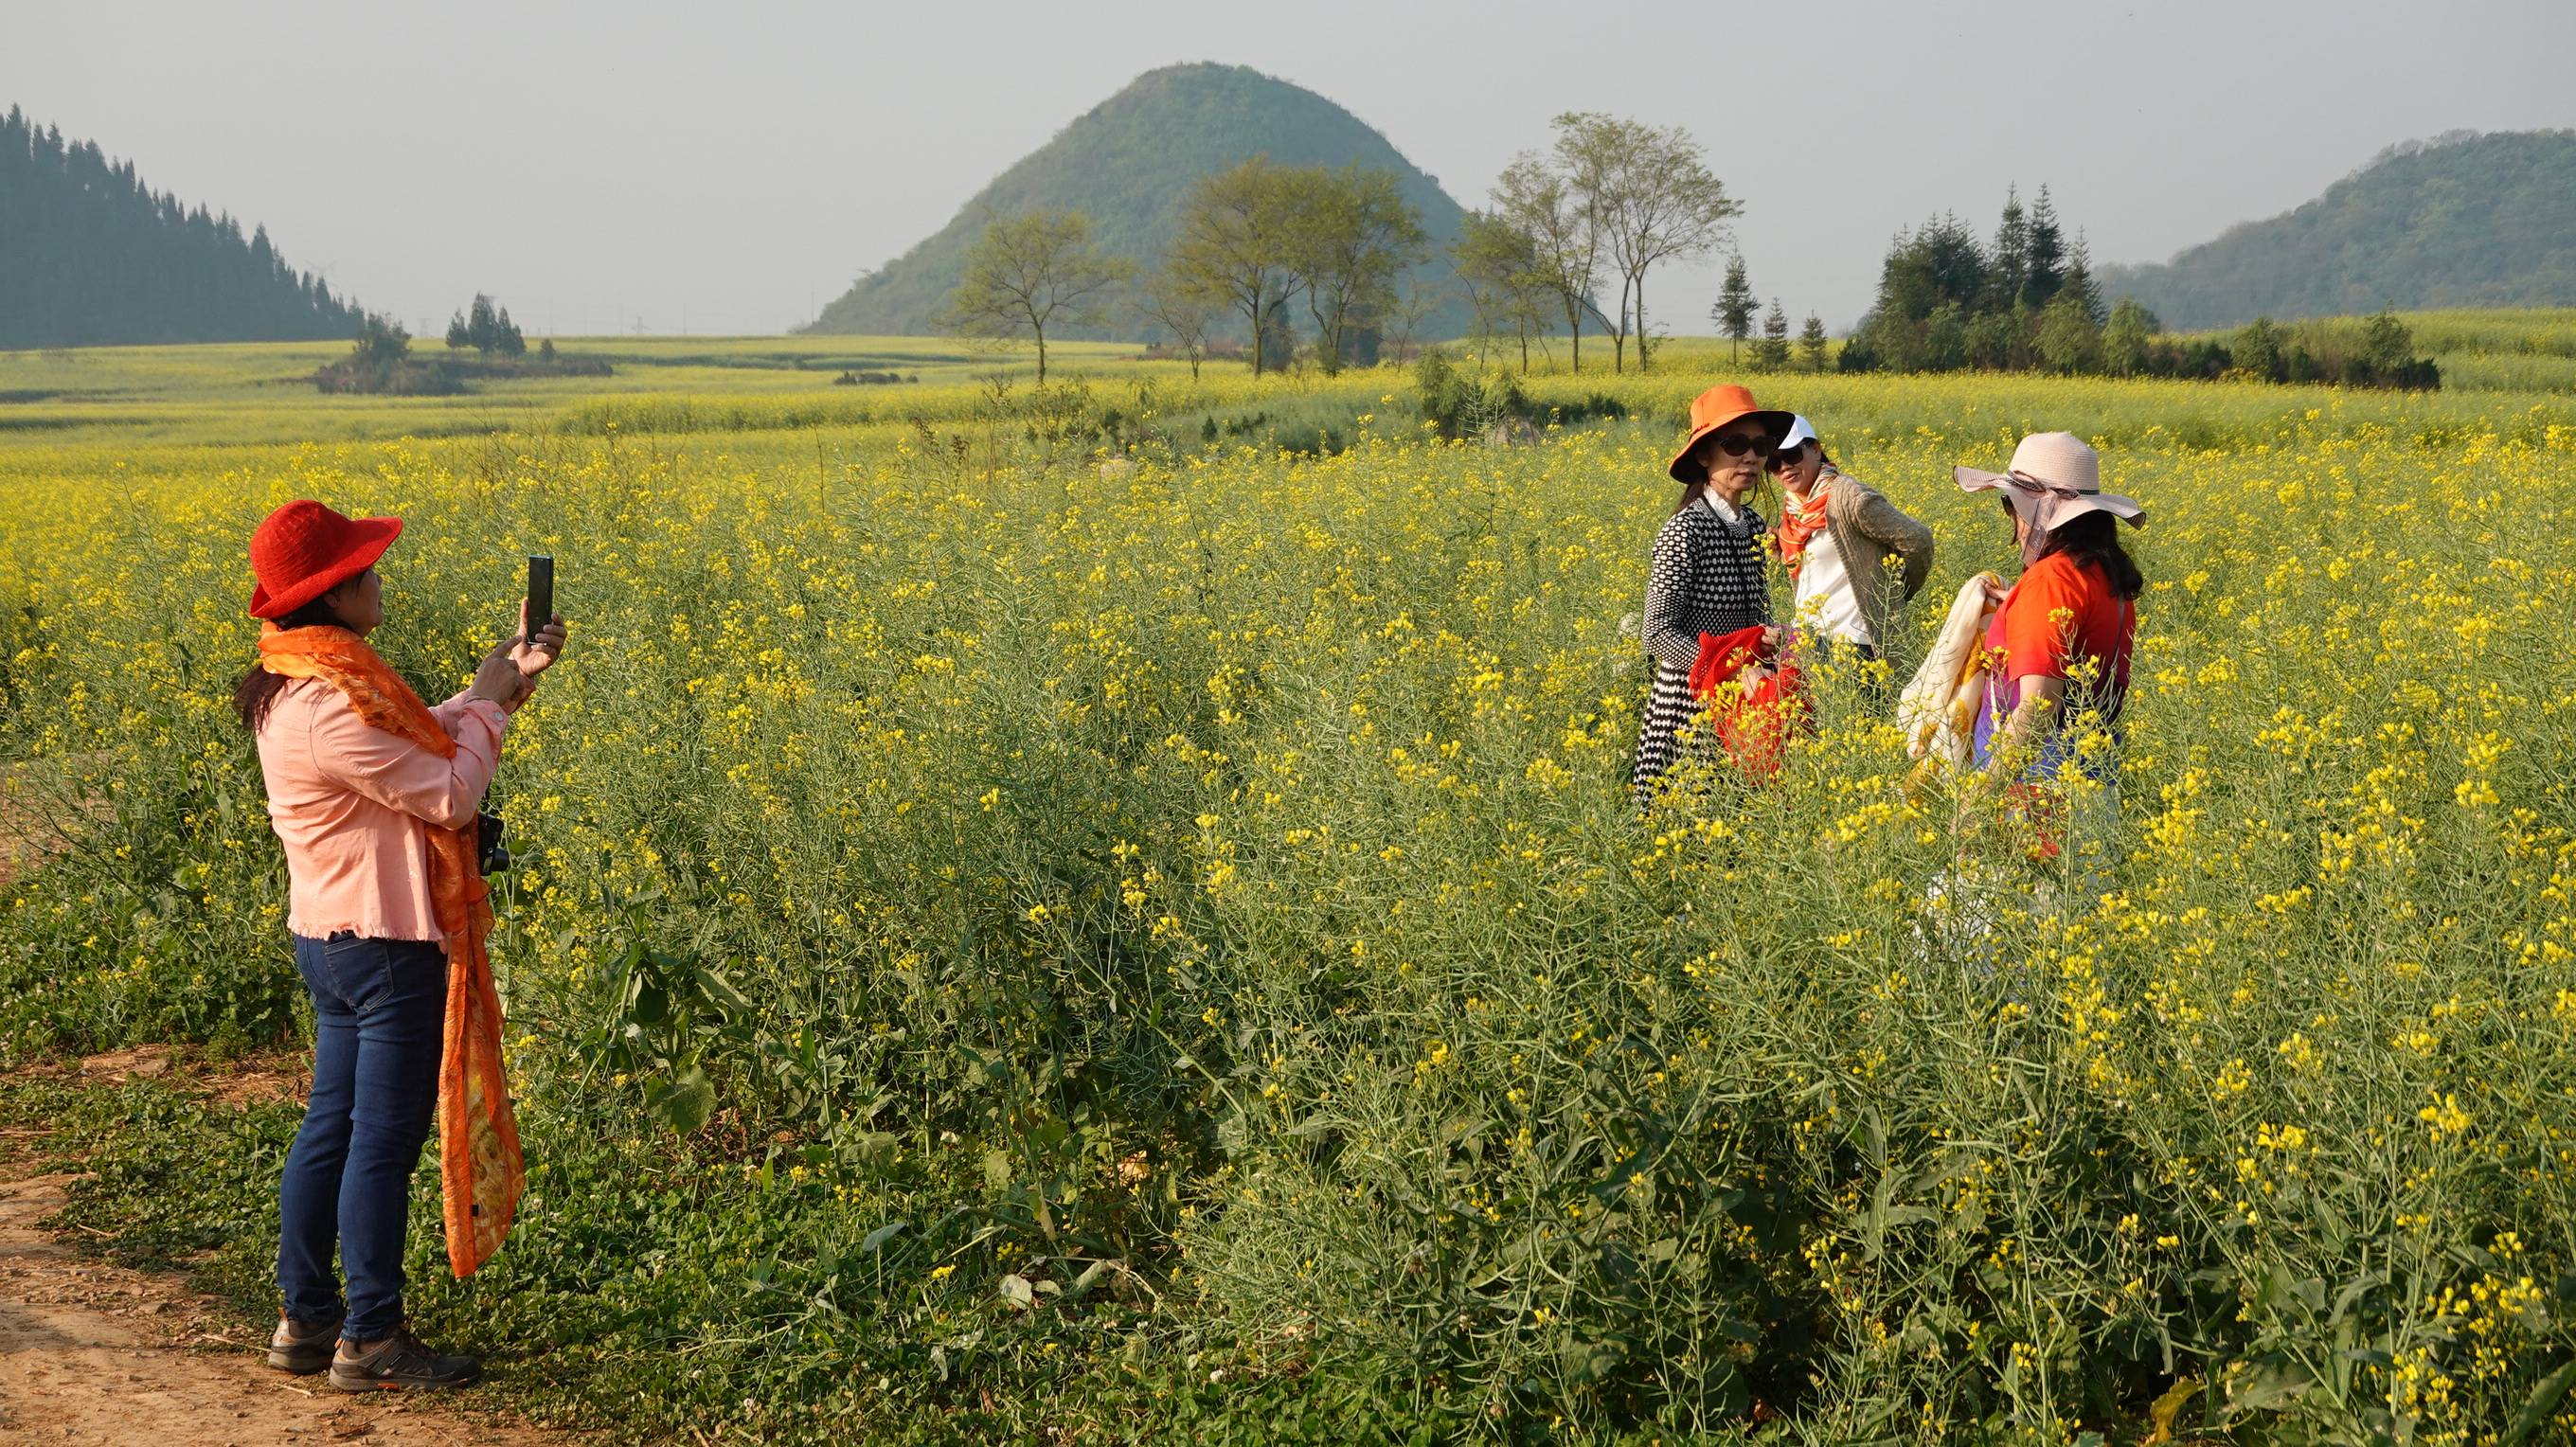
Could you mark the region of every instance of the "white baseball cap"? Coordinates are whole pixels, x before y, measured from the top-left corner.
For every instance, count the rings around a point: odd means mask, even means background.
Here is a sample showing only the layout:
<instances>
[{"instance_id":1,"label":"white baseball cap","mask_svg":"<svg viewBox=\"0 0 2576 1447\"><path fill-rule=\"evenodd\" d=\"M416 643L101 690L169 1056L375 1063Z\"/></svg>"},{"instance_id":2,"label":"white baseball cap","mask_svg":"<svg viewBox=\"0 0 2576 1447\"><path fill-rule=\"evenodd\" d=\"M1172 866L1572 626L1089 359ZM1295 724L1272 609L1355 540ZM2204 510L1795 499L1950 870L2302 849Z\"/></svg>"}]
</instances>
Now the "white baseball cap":
<instances>
[{"instance_id":1,"label":"white baseball cap","mask_svg":"<svg viewBox=\"0 0 2576 1447\"><path fill-rule=\"evenodd\" d=\"M1786 451L1808 442L1818 440L1817 435L1808 419L1802 415L1793 415L1789 429L1776 446L1778 451Z\"/></svg>"}]
</instances>

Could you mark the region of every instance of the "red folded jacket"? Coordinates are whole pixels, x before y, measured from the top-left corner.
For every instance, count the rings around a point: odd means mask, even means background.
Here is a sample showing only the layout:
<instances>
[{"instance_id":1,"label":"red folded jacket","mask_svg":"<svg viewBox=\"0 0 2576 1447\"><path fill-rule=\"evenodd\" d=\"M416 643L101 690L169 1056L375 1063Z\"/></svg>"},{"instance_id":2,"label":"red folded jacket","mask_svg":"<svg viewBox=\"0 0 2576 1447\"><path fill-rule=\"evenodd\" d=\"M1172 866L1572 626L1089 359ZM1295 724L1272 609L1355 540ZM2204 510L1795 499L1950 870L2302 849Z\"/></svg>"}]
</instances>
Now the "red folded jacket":
<instances>
[{"instance_id":1,"label":"red folded jacket","mask_svg":"<svg viewBox=\"0 0 2576 1447\"><path fill-rule=\"evenodd\" d=\"M1782 659L1770 675L1748 687L1739 687L1721 701L1716 695L1750 666L1765 661L1764 628L1756 625L1721 636L1704 633L1688 680L1693 696L1705 703L1716 701L1714 724L1720 747L1746 778L1761 780L1771 778L1780 767L1787 739L1806 719L1802 676L1795 664Z\"/></svg>"}]
</instances>

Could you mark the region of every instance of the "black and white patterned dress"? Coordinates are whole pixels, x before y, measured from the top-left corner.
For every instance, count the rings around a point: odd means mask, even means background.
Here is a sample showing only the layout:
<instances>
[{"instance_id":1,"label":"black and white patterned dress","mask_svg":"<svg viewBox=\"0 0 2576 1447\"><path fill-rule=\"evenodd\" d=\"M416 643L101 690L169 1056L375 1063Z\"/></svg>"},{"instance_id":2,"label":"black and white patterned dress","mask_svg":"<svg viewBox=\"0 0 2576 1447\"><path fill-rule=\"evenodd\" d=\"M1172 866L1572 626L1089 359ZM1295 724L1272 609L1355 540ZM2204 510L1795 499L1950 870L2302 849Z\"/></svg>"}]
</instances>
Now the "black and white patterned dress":
<instances>
[{"instance_id":1,"label":"black and white patterned dress","mask_svg":"<svg viewBox=\"0 0 2576 1447\"><path fill-rule=\"evenodd\" d=\"M1639 736L1632 778L1632 793L1641 807L1651 801L1658 781L1680 754L1680 733L1699 710L1687 684L1704 633L1721 635L1771 621L1763 519L1748 506L1723 510L1711 495L1705 495L1667 520L1655 541L1640 636L1657 667Z\"/></svg>"}]
</instances>

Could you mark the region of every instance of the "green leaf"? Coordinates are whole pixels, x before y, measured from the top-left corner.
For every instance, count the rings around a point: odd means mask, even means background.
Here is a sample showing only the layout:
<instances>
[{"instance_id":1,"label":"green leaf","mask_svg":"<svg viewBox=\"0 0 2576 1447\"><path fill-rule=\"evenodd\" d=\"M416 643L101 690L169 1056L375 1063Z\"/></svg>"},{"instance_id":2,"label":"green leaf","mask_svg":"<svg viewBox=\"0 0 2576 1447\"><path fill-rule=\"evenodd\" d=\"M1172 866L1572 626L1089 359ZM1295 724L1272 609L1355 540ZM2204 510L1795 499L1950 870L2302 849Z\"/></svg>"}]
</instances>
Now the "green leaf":
<instances>
[{"instance_id":1,"label":"green leaf","mask_svg":"<svg viewBox=\"0 0 2576 1447\"><path fill-rule=\"evenodd\" d=\"M1007 1304L1021 1311L1032 1310L1035 1304L1035 1293L1031 1284L1026 1278L1014 1273L1003 1276L998 1284L999 1293Z\"/></svg>"},{"instance_id":2,"label":"green leaf","mask_svg":"<svg viewBox=\"0 0 2576 1447\"><path fill-rule=\"evenodd\" d=\"M908 1228L908 1221L897 1220L874 1229L862 1238L859 1249L864 1253L875 1253L896 1235Z\"/></svg>"},{"instance_id":3,"label":"green leaf","mask_svg":"<svg viewBox=\"0 0 2576 1447\"><path fill-rule=\"evenodd\" d=\"M2227 1409L2231 1413L2280 1409L2294 1401L2316 1383L2309 1372L2295 1362L2276 1360L2258 1364L2231 1381Z\"/></svg>"},{"instance_id":4,"label":"green leaf","mask_svg":"<svg viewBox=\"0 0 2576 1447\"><path fill-rule=\"evenodd\" d=\"M1624 1346L1616 1340L1590 1341L1569 1340L1561 1344L1558 1353L1561 1368L1572 1380L1589 1383L1602 1381L1616 1371L1626 1354Z\"/></svg>"},{"instance_id":5,"label":"green leaf","mask_svg":"<svg viewBox=\"0 0 2576 1447\"><path fill-rule=\"evenodd\" d=\"M2570 1360L2541 1380L2516 1416L2502 1440L2506 1447L2526 1441L2549 1419L2561 1400L2576 1382L2576 1360Z\"/></svg>"},{"instance_id":6,"label":"green leaf","mask_svg":"<svg viewBox=\"0 0 2576 1447\"><path fill-rule=\"evenodd\" d=\"M751 1014L751 1004L730 982L724 975L710 968L701 967L694 973L699 990L729 1014Z\"/></svg>"},{"instance_id":7,"label":"green leaf","mask_svg":"<svg viewBox=\"0 0 2576 1447\"><path fill-rule=\"evenodd\" d=\"M654 1116L679 1134L691 1134L703 1128L712 1116L716 1102L713 1087L702 1068L692 1065L678 1072L669 1079L653 1086L648 1094L647 1106Z\"/></svg>"},{"instance_id":8,"label":"green leaf","mask_svg":"<svg viewBox=\"0 0 2576 1447\"><path fill-rule=\"evenodd\" d=\"M1070 1295L1076 1297L1086 1293L1107 1272L1113 1269L1123 1269L1123 1263L1113 1258L1101 1258L1091 1261L1073 1282Z\"/></svg>"},{"instance_id":9,"label":"green leaf","mask_svg":"<svg viewBox=\"0 0 2576 1447\"><path fill-rule=\"evenodd\" d=\"M658 982L647 981L638 991L630 1016L633 1022L648 1027L663 1025L671 1018L668 994Z\"/></svg>"}]
</instances>

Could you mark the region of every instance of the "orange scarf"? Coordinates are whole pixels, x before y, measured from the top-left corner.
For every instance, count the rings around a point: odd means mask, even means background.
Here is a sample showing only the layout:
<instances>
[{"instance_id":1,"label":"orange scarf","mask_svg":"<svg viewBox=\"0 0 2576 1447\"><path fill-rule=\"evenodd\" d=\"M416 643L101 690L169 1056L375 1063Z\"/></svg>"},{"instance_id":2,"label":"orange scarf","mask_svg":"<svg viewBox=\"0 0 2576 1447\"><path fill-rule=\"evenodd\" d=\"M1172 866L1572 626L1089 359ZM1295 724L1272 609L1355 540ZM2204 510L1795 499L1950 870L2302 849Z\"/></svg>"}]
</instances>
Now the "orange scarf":
<instances>
[{"instance_id":1,"label":"orange scarf","mask_svg":"<svg viewBox=\"0 0 2576 1447\"><path fill-rule=\"evenodd\" d=\"M443 829L422 821L430 846L431 889L449 967L439 1092L440 1162L447 1244L453 1274L465 1278L497 1252L513 1221L525 1173L502 1061L502 1014L485 945L493 920L478 862L477 828ZM364 642L347 630L325 626L282 631L272 624L262 627L260 667L286 678L320 678L344 694L366 724L453 759L457 746L413 690Z\"/></svg>"},{"instance_id":2,"label":"orange scarf","mask_svg":"<svg viewBox=\"0 0 2576 1447\"><path fill-rule=\"evenodd\" d=\"M1802 504L1782 488L1782 517L1776 531L1781 559L1793 578L1799 573L1807 545L1816 534L1825 530L1828 522L1827 497L1832 474L1822 474Z\"/></svg>"}]
</instances>

